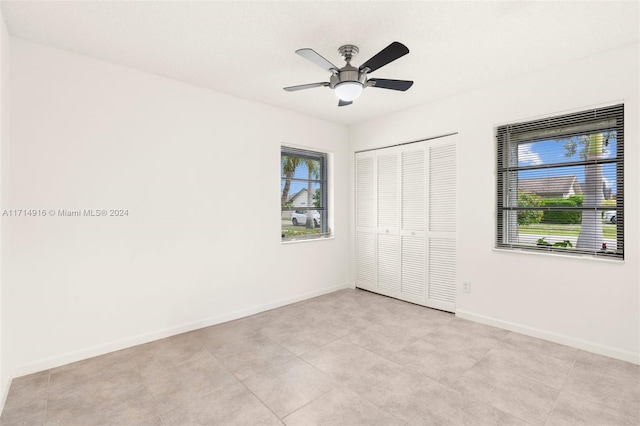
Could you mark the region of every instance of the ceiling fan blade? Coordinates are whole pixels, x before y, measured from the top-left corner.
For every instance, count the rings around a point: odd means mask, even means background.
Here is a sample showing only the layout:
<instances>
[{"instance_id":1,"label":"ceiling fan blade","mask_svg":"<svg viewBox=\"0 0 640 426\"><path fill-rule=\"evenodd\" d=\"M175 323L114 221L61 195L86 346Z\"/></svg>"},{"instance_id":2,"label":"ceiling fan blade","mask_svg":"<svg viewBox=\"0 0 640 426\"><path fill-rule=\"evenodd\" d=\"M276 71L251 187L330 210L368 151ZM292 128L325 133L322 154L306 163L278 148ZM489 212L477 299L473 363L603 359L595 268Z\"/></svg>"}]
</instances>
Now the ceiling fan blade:
<instances>
[{"instance_id":1,"label":"ceiling fan blade","mask_svg":"<svg viewBox=\"0 0 640 426\"><path fill-rule=\"evenodd\" d=\"M373 79L368 79L367 83L373 83L370 87L382 88L401 91L405 91L409 89L413 85L413 81L402 80L384 79L379 79L371 78Z\"/></svg>"},{"instance_id":2,"label":"ceiling fan blade","mask_svg":"<svg viewBox=\"0 0 640 426\"><path fill-rule=\"evenodd\" d=\"M329 86L329 82L319 82L317 83L313 83L294 86L286 87L285 86L284 90L289 92L307 89L318 87Z\"/></svg>"},{"instance_id":3,"label":"ceiling fan blade","mask_svg":"<svg viewBox=\"0 0 640 426\"><path fill-rule=\"evenodd\" d=\"M340 99L338 105L339 107L351 105L354 102L352 101L344 101Z\"/></svg>"},{"instance_id":4,"label":"ceiling fan blade","mask_svg":"<svg viewBox=\"0 0 640 426\"><path fill-rule=\"evenodd\" d=\"M377 54L360 66L358 70L362 71L366 68L369 68L369 73L373 72L378 69L409 53L409 49L401 43L397 42L393 42Z\"/></svg>"},{"instance_id":5,"label":"ceiling fan blade","mask_svg":"<svg viewBox=\"0 0 640 426\"><path fill-rule=\"evenodd\" d=\"M337 67L322 56L313 50L309 48L304 48L295 51L295 53L310 61L333 74L339 71L338 67Z\"/></svg>"}]
</instances>

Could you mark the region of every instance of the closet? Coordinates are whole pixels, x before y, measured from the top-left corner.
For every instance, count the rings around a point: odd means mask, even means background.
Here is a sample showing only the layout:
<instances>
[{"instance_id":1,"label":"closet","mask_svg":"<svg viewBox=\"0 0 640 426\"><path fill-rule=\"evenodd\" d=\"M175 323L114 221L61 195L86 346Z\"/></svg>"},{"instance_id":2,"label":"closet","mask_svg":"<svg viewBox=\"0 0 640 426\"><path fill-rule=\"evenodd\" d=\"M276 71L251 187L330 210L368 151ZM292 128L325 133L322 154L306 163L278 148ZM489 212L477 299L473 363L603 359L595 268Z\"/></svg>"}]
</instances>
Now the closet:
<instances>
[{"instance_id":1,"label":"closet","mask_svg":"<svg viewBox=\"0 0 640 426\"><path fill-rule=\"evenodd\" d=\"M455 312L456 290L457 234L457 169L456 161L457 134L445 137L374 150L356 153L355 159L356 231L356 287L411 302L451 312Z\"/></svg>"}]
</instances>

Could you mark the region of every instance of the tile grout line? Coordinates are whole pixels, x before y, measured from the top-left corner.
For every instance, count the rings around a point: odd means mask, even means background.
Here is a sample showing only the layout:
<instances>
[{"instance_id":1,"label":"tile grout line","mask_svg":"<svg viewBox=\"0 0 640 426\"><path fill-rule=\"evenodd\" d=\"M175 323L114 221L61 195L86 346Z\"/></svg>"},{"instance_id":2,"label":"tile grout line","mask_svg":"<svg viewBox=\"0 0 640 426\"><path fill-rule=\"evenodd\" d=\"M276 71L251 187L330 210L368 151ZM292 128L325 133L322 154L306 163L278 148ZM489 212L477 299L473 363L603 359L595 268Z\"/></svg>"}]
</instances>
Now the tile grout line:
<instances>
[{"instance_id":1,"label":"tile grout line","mask_svg":"<svg viewBox=\"0 0 640 426\"><path fill-rule=\"evenodd\" d=\"M206 347L196 338L194 337L205 351L209 353L219 364L222 369L223 369L236 379L236 380L244 385L244 383L232 372ZM217 391L222 390L229 384L197 396L192 399L202 399L212 394ZM165 413L159 410L158 411L158 415L162 424L162 425L166 425L165 418ZM184 363L178 364L178 366L187 364L191 362L195 362L200 359L189 361ZM155 405L155 399L149 390ZM186 400L185 399L187 405L190 403Z\"/></svg>"},{"instance_id":2,"label":"tile grout line","mask_svg":"<svg viewBox=\"0 0 640 426\"><path fill-rule=\"evenodd\" d=\"M377 404L359 392L350 388L342 383L337 383L334 378L322 370L301 358L302 362L303 361L315 369L321 372L331 379L337 386L333 387L326 392L304 405L293 411L291 414L301 409L305 406L325 395L331 391L339 388L347 390L356 394L365 400L369 402L384 412L390 415L398 420L403 423L407 424L407 423L392 413ZM345 343L351 344L374 355L394 364L402 368L406 368L406 367L391 360L387 358L377 354L355 343L346 340ZM336 340L342 339L353 333L348 333L347 335L343 336ZM320 347L328 345L330 342Z\"/></svg>"},{"instance_id":3,"label":"tile grout line","mask_svg":"<svg viewBox=\"0 0 640 426\"><path fill-rule=\"evenodd\" d=\"M319 368L311 364L305 359L297 357L308 365L331 379L334 384L336 385L312 400L288 414L286 417L296 412L332 391L332 390L341 388L347 390L356 394L380 409L403 423L408 424L396 416L378 405L360 393L345 386L341 383L336 382L334 378ZM345 339L345 343L352 344L376 356L378 356L403 368L405 366L400 365L365 348L357 344L352 343ZM331 342L329 342L314 349L318 349L328 345L331 343L345 338L353 332L349 332L346 336L339 337Z\"/></svg>"},{"instance_id":4,"label":"tile grout line","mask_svg":"<svg viewBox=\"0 0 640 426\"><path fill-rule=\"evenodd\" d=\"M46 423L47 413L49 400L50 392L51 372L50 368L48 371L47 378L47 393L45 401L44 414L42 422L43 425L47 424Z\"/></svg>"},{"instance_id":5,"label":"tile grout line","mask_svg":"<svg viewBox=\"0 0 640 426\"><path fill-rule=\"evenodd\" d=\"M529 380L536 383L560 392L565 383L566 379L571 371L575 362L577 355L577 351L575 356L571 363L571 365L568 369L566 373L564 373L565 377L561 386L557 388L541 381L536 378L534 378L520 374L519 370L515 372L510 373L524 379ZM517 349L521 349L529 353L529 352L534 353L532 352L521 348L517 345L509 342L503 341L504 344L511 346ZM556 359L561 361L565 360L561 358L556 356L542 354L543 357L547 357ZM480 359L478 361L485 358L488 353L498 345L499 341ZM535 354L538 356L540 354Z\"/></svg>"},{"instance_id":6,"label":"tile grout line","mask_svg":"<svg viewBox=\"0 0 640 426\"><path fill-rule=\"evenodd\" d=\"M485 353L480 359L478 359L474 365L475 367L482 359L486 358L489 353L500 343L506 343L505 340L511 332L508 332L503 336L499 339L496 339L496 343L488 350ZM529 424L529 422L521 418L513 413L508 413L504 411L500 408L496 406L492 403L485 401L482 402L485 403L502 413L512 416L520 420L524 423ZM476 416L472 414L469 414L480 421L483 419L480 419ZM456 392L460 392L452 387L448 387ZM465 371L465 373L473 368L472 367ZM477 397L472 397L475 399ZM483 400L477 399L481 401Z\"/></svg>"},{"instance_id":7,"label":"tile grout line","mask_svg":"<svg viewBox=\"0 0 640 426\"><path fill-rule=\"evenodd\" d=\"M135 357L131 362L135 365L136 373L137 373L141 383L148 393L150 397L156 414L162 425L165 425L164 418L157 404L156 398L155 398L153 393L146 384L139 366L137 360L136 362Z\"/></svg>"},{"instance_id":8,"label":"tile grout line","mask_svg":"<svg viewBox=\"0 0 640 426\"><path fill-rule=\"evenodd\" d=\"M260 372L241 380L234 374L238 381L265 407L284 425L283 419L293 413L324 395L336 387L331 387L330 389L293 411L285 415L281 418L276 413L271 410L265 402L248 387L244 381L263 373L264 372ZM295 359L302 362L328 377L330 377L327 374L308 363L298 355L292 352L274 340L269 336L265 335L264 338L266 339L295 357ZM288 361L284 363L265 370L268 371L275 368L279 368L291 361ZM322 329L324 331L336 337L332 341L320 346L321 347L334 341L340 338L327 331ZM312 349L306 352L314 350Z\"/></svg>"},{"instance_id":9,"label":"tile grout line","mask_svg":"<svg viewBox=\"0 0 640 426\"><path fill-rule=\"evenodd\" d=\"M398 417L397 416L368 398L357 391L349 388L346 385L344 388L352 392L353 392L376 407L382 411L390 415L395 418L399 421L405 424L409 424L408 423Z\"/></svg>"},{"instance_id":10,"label":"tile grout line","mask_svg":"<svg viewBox=\"0 0 640 426\"><path fill-rule=\"evenodd\" d=\"M451 386L459 381L459 380L464 374L472 369L479 363L486 358L489 353L501 343L511 344L505 341L506 337L512 332L509 332L504 335L498 339L491 339L495 341L494 345L490 348L479 358L475 362L471 367L467 369L450 385L439 381L439 383L445 386L452 391L462 393L462 392ZM482 401L500 412L505 413L514 417L528 424L529 422L521 418L513 413L507 413L500 408L493 404L487 401ZM544 386L551 387L535 380L516 373L513 374L523 379L531 380ZM473 417L479 420L474 414L469 414ZM547 418L549 414L548 412Z\"/></svg>"},{"instance_id":11,"label":"tile grout line","mask_svg":"<svg viewBox=\"0 0 640 426\"><path fill-rule=\"evenodd\" d=\"M546 424L549 418L554 411L556 407L565 386L570 375L573 370L578 357L579 352L578 350L575 354L572 364L567 373L563 381L563 383L558 392L558 394L550 411L548 412L543 424Z\"/></svg>"},{"instance_id":12,"label":"tile grout line","mask_svg":"<svg viewBox=\"0 0 640 426\"><path fill-rule=\"evenodd\" d=\"M553 346L557 346L564 347L575 350L574 357L577 357L578 352L580 352L580 349L575 348L548 340L527 335L512 331L510 331L505 336L505 340L508 335L513 334L524 336L531 339L539 340L552 345ZM549 357L564 361L566 359L559 355L549 354L543 353L543 355ZM504 341L504 343L508 344L515 347L519 346L515 343ZM545 350L542 348L536 348L543 352ZM534 350L529 352L535 352Z\"/></svg>"},{"instance_id":13,"label":"tile grout line","mask_svg":"<svg viewBox=\"0 0 640 426\"><path fill-rule=\"evenodd\" d=\"M453 383L457 382L461 377L476 366L477 366L479 362L486 358L489 353L505 338L508 333L500 339L494 339L496 340L494 344L488 349L485 352L482 356L475 360L474 361L473 365L466 369L460 374L459 375ZM454 389L453 388L447 385L450 389ZM468 357L472 359L474 358Z\"/></svg>"},{"instance_id":14,"label":"tile grout line","mask_svg":"<svg viewBox=\"0 0 640 426\"><path fill-rule=\"evenodd\" d=\"M284 416L281 420L281 422L285 418L297 412L310 404L315 401L326 395L332 391L339 388L339 386L335 386L322 393L317 397L311 400L299 407Z\"/></svg>"},{"instance_id":15,"label":"tile grout line","mask_svg":"<svg viewBox=\"0 0 640 426\"><path fill-rule=\"evenodd\" d=\"M290 415L324 395L336 388L333 386L325 392L295 410L285 415L281 418L276 413L271 410L265 402L248 387L244 381L263 373L263 372L256 373L242 380L238 378L235 374L227 369L262 405L266 408L284 425L283 419ZM302 362L331 379L331 377L321 370L309 363L298 355L290 351L286 348L270 338L270 337L266 335L261 337L271 342L280 348L293 355L297 360ZM287 361L279 365L274 366L264 371L268 371L275 368L279 368L291 361ZM326 345L336 340L340 339L340 337L333 335L337 338L316 348L311 349L305 353ZM332 335L334 334L329 332L326 330L322 330ZM226 368L223 363L219 361L224 368ZM215 358L215 354L212 354Z\"/></svg>"},{"instance_id":16,"label":"tile grout line","mask_svg":"<svg viewBox=\"0 0 640 426\"><path fill-rule=\"evenodd\" d=\"M239 381L246 390L250 393L270 412L282 423L283 423L281 418L268 407L266 403L253 392L242 380L238 379Z\"/></svg>"}]
</instances>

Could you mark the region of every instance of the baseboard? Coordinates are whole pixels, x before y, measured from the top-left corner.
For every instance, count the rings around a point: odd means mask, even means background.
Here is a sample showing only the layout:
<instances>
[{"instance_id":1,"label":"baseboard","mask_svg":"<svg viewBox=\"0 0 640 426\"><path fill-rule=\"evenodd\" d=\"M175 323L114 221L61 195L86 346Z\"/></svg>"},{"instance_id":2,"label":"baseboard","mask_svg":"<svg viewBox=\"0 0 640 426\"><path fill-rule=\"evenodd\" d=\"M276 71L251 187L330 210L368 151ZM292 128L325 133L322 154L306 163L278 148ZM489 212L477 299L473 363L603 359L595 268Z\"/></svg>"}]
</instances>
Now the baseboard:
<instances>
[{"instance_id":1,"label":"baseboard","mask_svg":"<svg viewBox=\"0 0 640 426\"><path fill-rule=\"evenodd\" d=\"M71 352L20 366L13 370L11 377L15 378L49 369L112 352L191 331L245 317L326 294L347 288L346 285L328 287L288 298L253 307L198 321L139 335L109 343L95 346L78 351ZM7 386L5 393L9 390Z\"/></svg>"},{"instance_id":2,"label":"baseboard","mask_svg":"<svg viewBox=\"0 0 640 426\"><path fill-rule=\"evenodd\" d=\"M557 343L575 348L605 356L636 364L640 364L640 354L635 353L604 345L599 344L568 336L518 324L498 319L461 310L457 310L455 315L461 318L488 325L520 333L526 335Z\"/></svg>"}]
</instances>

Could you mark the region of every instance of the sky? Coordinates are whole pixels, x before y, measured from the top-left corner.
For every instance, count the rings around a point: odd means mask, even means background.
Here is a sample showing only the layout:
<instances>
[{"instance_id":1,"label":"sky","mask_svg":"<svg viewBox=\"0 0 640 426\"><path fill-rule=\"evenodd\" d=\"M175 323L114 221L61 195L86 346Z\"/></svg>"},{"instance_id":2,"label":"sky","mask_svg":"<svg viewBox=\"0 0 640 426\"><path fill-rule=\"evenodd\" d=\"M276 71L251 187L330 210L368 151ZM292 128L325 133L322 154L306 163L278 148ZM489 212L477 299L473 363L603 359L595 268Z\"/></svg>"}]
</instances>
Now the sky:
<instances>
[{"instance_id":1,"label":"sky","mask_svg":"<svg viewBox=\"0 0 640 426\"><path fill-rule=\"evenodd\" d=\"M289 192L288 198L290 198L304 188L307 188L307 182L293 181L292 179L291 186ZM295 178L304 179L308 179L308 168L306 164L301 164L297 166L294 175ZM319 183L313 183L312 185L313 191L321 186ZM281 179L281 194L284 187L285 181L284 179ZM283 176L282 169L281 167L281 176Z\"/></svg>"},{"instance_id":2,"label":"sky","mask_svg":"<svg viewBox=\"0 0 640 426\"><path fill-rule=\"evenodd\" d=\"M548 140L544 141L520 144L518 151L518 166L527 166L549 164L559 164L581 160L580 153L581 146L579 146L575 154L569 157L566 156L567 151L564 146L564 141ZM520 171L518 177L522 179L545 176L558 176L575 175L580 183L584 185L585 175L585 166L571 166L540 170ZM603 176L605 181L605 185L616 193L615 183L616 181L616 165L613 163L603 165ZM612 137L603 154L603 158L615 158L617 145L615 137Z\"/></svg>"}]
</instances>

